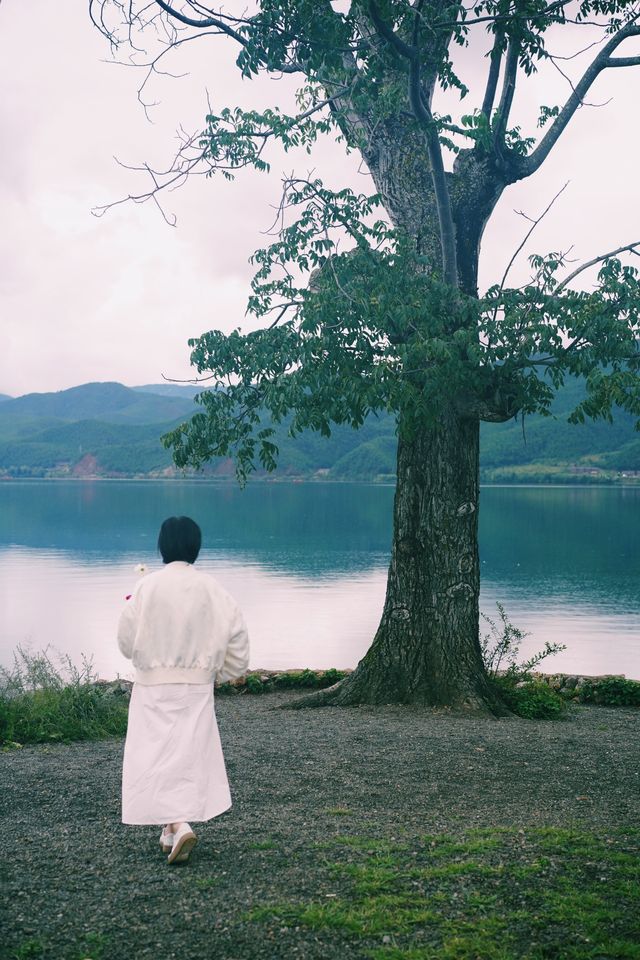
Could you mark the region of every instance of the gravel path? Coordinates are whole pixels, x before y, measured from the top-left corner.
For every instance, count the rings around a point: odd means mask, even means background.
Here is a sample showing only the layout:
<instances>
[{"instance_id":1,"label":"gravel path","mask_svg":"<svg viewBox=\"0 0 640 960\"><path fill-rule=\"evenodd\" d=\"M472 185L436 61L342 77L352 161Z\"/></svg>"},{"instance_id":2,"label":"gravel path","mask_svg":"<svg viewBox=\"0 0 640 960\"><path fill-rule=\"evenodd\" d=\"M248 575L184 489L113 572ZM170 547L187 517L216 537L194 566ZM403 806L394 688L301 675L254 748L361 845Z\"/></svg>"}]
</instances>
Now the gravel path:
<instances>
[{"instance_id":1,"label":"gravel path","mask_svg":"<svg viewBox=\"0 0 640 960\"><path fill-rule=\"evenodd\" d=\"M123 740L30 747L0 755L0 788L4 859L0 863L0 881L4 891L0 957L120 960L186 960L302 957L317 960L333 957L330 942L307 931L283 930L279 940L266 936L264 925L245 920L248 909L281 897L322 897L322 874L314 870L320 842L340 833L393 838L492 825L586 825L607 829L640 821L640 710L580 707L568 721L479 720L400 707L278 711L273 709L296 695L282 692L261 697L219 697L217 710L234 799L231 812L198 828L199 842L188 866L168 867L157 843L159 828L123 826L120 822L120 781ZM358 948L341 945L340 960L361 957Z\"/></svg>"}]
</instances>

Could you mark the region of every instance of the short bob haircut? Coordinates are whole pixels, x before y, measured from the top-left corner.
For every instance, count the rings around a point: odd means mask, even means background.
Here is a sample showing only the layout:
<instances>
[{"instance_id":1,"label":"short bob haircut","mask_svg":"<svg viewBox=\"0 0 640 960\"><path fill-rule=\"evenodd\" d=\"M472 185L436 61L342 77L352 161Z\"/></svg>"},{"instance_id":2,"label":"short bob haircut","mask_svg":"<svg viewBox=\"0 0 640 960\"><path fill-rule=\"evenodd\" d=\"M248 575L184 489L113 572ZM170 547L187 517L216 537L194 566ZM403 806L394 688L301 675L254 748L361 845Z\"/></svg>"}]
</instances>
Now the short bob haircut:
<instances>
[{"instance_id":1,"label":"short bob haircut","mask_svg":"<svg viewBox=\"0 0 640 960\"><path fill-rule=\"evenodd\" d=\"M158 540L158 549L165 564L177 561L181 561L193 564L197 558L200 550L202 539L201 529L191 518L184 516L167 518L161 525Z\"/></svg>"}]
</instances>

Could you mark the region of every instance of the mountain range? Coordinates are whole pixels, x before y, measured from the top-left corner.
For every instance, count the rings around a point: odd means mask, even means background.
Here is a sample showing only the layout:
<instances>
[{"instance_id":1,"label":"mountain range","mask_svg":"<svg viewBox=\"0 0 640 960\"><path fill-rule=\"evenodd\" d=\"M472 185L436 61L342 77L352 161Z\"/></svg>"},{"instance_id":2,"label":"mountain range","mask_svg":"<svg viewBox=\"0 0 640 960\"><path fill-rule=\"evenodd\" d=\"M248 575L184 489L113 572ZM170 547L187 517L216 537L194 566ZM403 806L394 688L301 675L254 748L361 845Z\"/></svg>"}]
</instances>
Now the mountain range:
<instances>
[{"instance_id":1,"label":"mountain range","mask_svg":"<svg viewBox=\"0 0 640 960\"><path fill-rule=\"evenodd\" d=\"M53 393L31 393L15 398L0 393L0 477L160 477L183 476L172 465L170 454L161 444L159 437L198 410L192 399L202 388L192 385L154 383L130 388L116 382L90 383ZM533 416L504 424L483 424L481 436L482 479L502 482L525 481L605 480L640 472L640 439L631 416L619 411L612 424L602 421L575 426L567 423L567 416L584 394L584 385L573 380L558 392L551 417ZM391 416L370 417L359 431L337 426L328 440L310 432L291 439L282 425L277 428L275 440L280 449L279 468L275 476L337 479L392 480L395 470L395 422ZM207 465L204 475L224 478L234 474L231 462L219 460Z\"/></svg>"}]
</instances>

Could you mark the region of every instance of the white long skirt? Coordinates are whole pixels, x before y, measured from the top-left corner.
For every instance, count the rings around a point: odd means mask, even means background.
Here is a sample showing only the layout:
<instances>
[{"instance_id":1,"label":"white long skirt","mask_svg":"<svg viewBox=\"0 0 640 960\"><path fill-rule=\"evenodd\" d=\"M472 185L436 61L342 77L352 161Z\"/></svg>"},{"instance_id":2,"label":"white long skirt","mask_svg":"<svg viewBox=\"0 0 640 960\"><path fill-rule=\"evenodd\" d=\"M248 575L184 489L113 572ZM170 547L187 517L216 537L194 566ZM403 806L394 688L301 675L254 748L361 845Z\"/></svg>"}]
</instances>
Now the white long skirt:
<instances>
[{"instance_id":1,"label":"white long skirt","mask_svg":"<svg viewBox=\"0 0 640 960\"><path fill-rule=\"evenodd\" d=\"M180 683L149 685L134 683L130 703L122 773L122 822L126 824L161 824L185 821L194 822L210 820L231 807L231 798L213 702L213 685Z\"/></svg>"}]
</instances>

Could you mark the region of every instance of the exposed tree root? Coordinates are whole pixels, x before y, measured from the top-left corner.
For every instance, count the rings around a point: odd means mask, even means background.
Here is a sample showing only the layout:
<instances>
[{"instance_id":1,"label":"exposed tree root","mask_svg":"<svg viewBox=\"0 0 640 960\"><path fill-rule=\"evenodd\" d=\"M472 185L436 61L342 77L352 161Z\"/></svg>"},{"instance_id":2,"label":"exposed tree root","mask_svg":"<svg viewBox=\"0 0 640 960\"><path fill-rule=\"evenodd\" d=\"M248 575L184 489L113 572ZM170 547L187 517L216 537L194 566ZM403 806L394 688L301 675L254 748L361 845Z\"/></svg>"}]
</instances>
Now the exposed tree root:
<instances>
[{"instance_id":1,"label":"exposed tree root","mask_svg":"<svg viewBox=\"0 0 640 960\"><path fill-rule=\"evenodd\" d=\"M445 704L436 701L423 686L411 693L381 689L367 683L354 673L328 688L316 690L283 705L280 709L296 710L329 706L343 706L409 704L415 706L422 706L426 709L445 709L452 712L489 718L509 715L509 710L487 683L485 698L478 694L463 696L456 702Z\"/></svg>"},{"instance_id":2,"label":"exposed tree root","mask_svg":"<svg viewBox=\"0 0 640 960\"><path fill-rule=\"evenodd\" d=\"M289 703L282 706L282 709L301 709L311 707L320 707L332 705L340 705L340 688L345 681L341 680L332 686L307 694Z\"/></svg>"}]
</instances>

